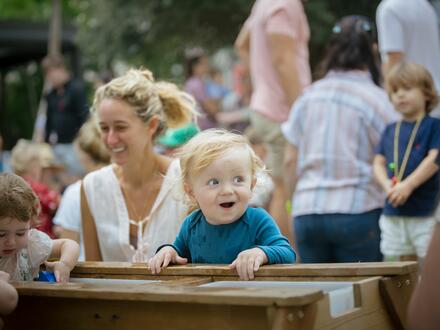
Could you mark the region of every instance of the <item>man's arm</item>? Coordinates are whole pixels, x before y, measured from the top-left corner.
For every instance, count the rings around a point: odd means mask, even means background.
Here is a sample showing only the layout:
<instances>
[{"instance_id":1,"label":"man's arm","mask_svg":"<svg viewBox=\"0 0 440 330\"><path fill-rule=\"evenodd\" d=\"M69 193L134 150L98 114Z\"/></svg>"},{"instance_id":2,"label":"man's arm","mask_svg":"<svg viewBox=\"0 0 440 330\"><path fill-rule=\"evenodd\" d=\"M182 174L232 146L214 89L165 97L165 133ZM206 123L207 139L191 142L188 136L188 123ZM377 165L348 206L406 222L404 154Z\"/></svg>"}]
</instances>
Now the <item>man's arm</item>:
<instances>
[{"instance_id":1,"label":"man's arm","mask_svg":"<svg viewBox=\"0 0 440 330\"><path fill-rule=\"evenodd\" d=\"M289 106L290 107L301 92L301 86L298 75L299 75L295 62L295 40L291 37L287 35L270 33L268 35L268 41L272 63L278 76L281 86L284 92L286 101Z\"/></svg>"},{"instance_id":2,"label":"man's arm","mask_svg":"<svg viewBox=\"0 0 440 330\"><path fill-rule=\"evenodd\" d=\"M250 39L250 32L246 25L247 24L245 24L240 31L238 35L234 45L237 52L243 64L247 66L249 65Z\"/></svg>"},{"instance_id":3,"label":"man's arm","mask_svg":"<svg viewBox=\"0 0 440 330\"><path fill-rule=\"evenodd\" d=\"M387 54L386 52L386 57L382 64L382 71L385 79L387 75L394 66L404 60L404 54L401 52L388 52Z\"/></svg>"}]
</instances>

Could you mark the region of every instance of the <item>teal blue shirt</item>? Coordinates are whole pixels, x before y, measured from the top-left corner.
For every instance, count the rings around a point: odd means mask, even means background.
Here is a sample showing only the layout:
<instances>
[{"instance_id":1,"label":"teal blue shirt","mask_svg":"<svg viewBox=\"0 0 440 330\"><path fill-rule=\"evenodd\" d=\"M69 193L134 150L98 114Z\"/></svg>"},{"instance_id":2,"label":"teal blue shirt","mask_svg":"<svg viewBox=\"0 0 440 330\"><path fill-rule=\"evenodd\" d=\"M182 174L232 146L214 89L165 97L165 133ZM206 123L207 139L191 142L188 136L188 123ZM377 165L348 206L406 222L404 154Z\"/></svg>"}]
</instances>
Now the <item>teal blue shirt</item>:
<instances>
[{"instance_id":1,"label":"teal blue shirt","mask_svg":"<svg viewBox=\"0 0 440 330\"><path fill-rule=\"evenodd\" d=\"M186 218L176 239L173 246L181 257L188 258L188 262L193 263L209 263L228 264L235 260L238 254L243 251L248 249L257 247L263 250L267 256L269 264L286 263L291 263L295 262L296 256L294 251L286 238L282 236L272 217L264 209L248 207L242 217L233 223L221 225L213 225L208 223L201 210L194 211Z\"/></svg>"}]
</instances>

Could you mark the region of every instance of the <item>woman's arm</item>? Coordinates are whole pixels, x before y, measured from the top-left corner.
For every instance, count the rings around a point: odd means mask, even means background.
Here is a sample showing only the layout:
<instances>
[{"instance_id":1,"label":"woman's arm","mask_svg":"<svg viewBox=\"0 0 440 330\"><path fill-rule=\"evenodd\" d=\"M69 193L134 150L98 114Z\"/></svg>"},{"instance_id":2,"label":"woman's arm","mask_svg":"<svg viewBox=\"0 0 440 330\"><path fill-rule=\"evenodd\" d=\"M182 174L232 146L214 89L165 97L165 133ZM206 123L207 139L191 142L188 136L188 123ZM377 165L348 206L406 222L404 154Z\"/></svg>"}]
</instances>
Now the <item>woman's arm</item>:
<instances>
[{"instance_id":1,"label":"woman's arm","mask_svg":"<svg viewBox=\"0 0 440 330\"><path fill-rule=\"evenodd\" d=\"M80 237L79 233L76 231L71 230L60 227L60 238L63 239L70 239L75 241L79 243Z\"/></svg>"},{"instance_id":2,"label":"woman's arm","mask_svg":"<svg viewBox=\"0 0 440 330\"><path fill-rule=\"evenodd\" d=\"M86 261L102 261L101 251L100 250L95 222L89 208L83 185L81 185L81 210L82 226L84 243L85 257Z\"/></svg>"}]
</instances>

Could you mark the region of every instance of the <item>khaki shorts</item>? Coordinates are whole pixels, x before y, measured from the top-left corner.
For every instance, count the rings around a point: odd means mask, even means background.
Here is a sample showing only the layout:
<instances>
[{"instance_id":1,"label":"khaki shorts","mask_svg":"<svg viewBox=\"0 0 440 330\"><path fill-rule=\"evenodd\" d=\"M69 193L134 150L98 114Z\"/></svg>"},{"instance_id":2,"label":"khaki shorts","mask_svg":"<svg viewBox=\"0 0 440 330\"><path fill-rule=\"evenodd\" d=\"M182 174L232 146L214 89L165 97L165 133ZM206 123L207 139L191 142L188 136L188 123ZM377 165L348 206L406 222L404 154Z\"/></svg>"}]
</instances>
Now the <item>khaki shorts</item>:
<instances>
[{"instance_id":1,"label":"khaki shorts","mask_svg":"<svg viewBox=\"0 0 440 330\"><path fill-rule=\"evenodd\" d=\"M261 140L266 148L267 155L265 162L270 175L276 178L282 178L283 174L283 165L286 141L281 130L281 124L272 121L255 111L252 111L250 118L251 124L254 130L255 136Z\"/></svg>"}]
</instances>

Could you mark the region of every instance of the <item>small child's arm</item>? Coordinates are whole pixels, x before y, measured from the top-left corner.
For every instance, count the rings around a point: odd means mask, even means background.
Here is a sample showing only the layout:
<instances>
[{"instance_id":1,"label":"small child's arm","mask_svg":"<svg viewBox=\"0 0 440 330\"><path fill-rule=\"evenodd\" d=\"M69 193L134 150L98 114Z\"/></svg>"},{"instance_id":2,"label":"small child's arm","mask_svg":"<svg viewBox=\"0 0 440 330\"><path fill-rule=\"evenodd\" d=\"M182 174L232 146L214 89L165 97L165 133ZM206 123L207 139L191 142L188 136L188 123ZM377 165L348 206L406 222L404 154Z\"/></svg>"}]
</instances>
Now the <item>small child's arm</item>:
<instances>
[{"instance_id":1,"label":"small child's arm","mask_svg":"<svg viewBox=\"0 0 440 330\"><path fill-rule=\"evenodd\" d=\"M0 315L6 315L12 312L15 308L18 302L18 294L16 290L12 285L8 283L10 276L9 274L3 271L0 271Z\"/></svg>"},{"instance_id":2,"label":"small child's arm","mask_svg":"<svg viewBox=\"0 0 440 330\"><path fill-rule=\"evenodd\" d=\"M148 261L148 264L152 274L159 274L162 268L166 268L170 263L179 264L186 264L188 260L185 258L180 257L174 247L168 245L161 248L155 255L155 256Z\"/></svg>"},{"instance_id":3,"label":"small child's arm","mask_svg":"<svg viewBox=\"0 0 440 330\"><path fill-rule=\"evenodd\" d=\"M78 243L72 240L68 239L56 239L52 241L53 243L50 258L59 258L59 261L51 262L45 262L46 267L53 269L57 282L67 283L69 279L71 270L75 267L77 261L79 256L79 247Z\"/></svg>"},{"instance_id":4,"label":"small child's arm","mask_svg":"<svg viewBox=\"0 0 440 330\"><path fill-rule=\"evenodd\" d=\"M403 180L392 187L388 194L388 199L391 204L395 207L399 206L404 204L411 194L411 193L435 174L439 169L436 161L438 154L438 149L431 149L428 154L415 170L407 177Z\"/></svg>"},{"instance_id":5,"label":"small child's arm","mask_svg":"<svg viewBox=\"0 0 440 330\"><path fill-rule=\"evenodd\" d=\"M392 187L392 183L390 179L388 177L386 166L386 159L383 155L379 154L376 154L373 161L373 168L374 176L376 180L387 194L389 193Z\"/></svg>"},{"instance_id":6,"label":"small child's arm","mask_svg":"<svg viewBox=\"0 0 440 330\"><path fill-rule=\"evenodd\" d=\"M236 269L239 275L240 279L245 280L254 279L254 272L258 271L259 267L264 264L268 263L268 257L262 249L257 247L257 248L248 249L243 251L239 253L237 257L228 267L232 269Z\"/></svg>"}]
</instances>

